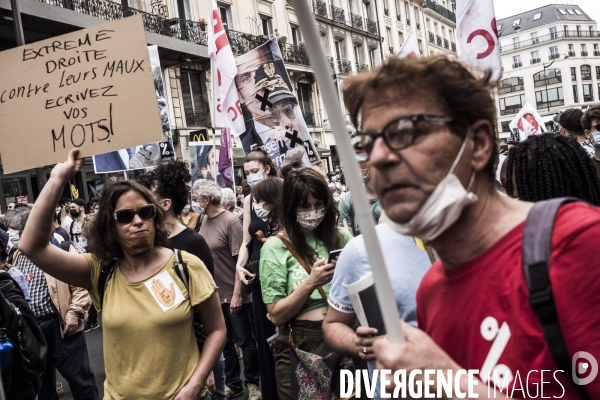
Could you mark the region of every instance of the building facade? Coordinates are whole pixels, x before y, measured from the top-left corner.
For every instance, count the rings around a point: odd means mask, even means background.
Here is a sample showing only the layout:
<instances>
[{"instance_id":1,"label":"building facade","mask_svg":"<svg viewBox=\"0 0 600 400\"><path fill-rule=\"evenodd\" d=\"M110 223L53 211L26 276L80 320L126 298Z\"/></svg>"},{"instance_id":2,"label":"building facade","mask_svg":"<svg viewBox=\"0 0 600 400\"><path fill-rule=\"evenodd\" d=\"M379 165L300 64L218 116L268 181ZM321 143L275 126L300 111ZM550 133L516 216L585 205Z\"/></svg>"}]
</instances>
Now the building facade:
<instances>
[{"instance_id":1,"label":"building facade","mask_svg":"<svg viewBox=\"0 0 600 400\"><path fill-rule=\"evenodd\" d=\"M498 129L500 138L504 139L510 136L509 123L525 103L529 103L537 110L550 127L552 118L558 113L568 108L575 107L585 109L593 102L600 101L600 35L595 21L591 18L577 5L552 4L496 21L500 37L503 74L496 96L498 115Z\"/></svg>"},{"instance_id":2,"label":"building facade","mask_svg":"<svg viewBox=\"0 0 600 400\"><path fill-rule=\"evenodd\" d=\"M143 17L148 44L158 45L168 103L170 124L177 157L189 161L189 141L196 140L220 141L220 129L213 130L211 125L210 66L207 44L209 0L21 0L21 11L26 43L41 40L140 13ZM305 0L310 2L327 56L342 110L346 113L342 100L343 80L349 76L366 70L398 52L410 32L414 30L422 54L457 54L455 19L451 0L441 0L437 3L429 0ZM323 161L323 170L330 170L339 162L334 139L302 37L299 21L290 0L217 0L219 11L225 25L234 56L238 56L254 48L273 36L277 38L299 104L310 133ZM35 200L44 181L49 176L50 168L39 168L4 176L0 168L0 212L5 210L8 203L18 200L31 202ZM93 198L108 181L134 177L138 172L123 174L95 174L89 158L82 171L74 180L73 187L83 199ZM0 0L0 51L16 47L10 0ZM234 140L234 164L239 172L244 155L239 142ZM74 193L67 186L63 194L68 197ZM347 117L348 131L353 129Z\"/></svg>"}]
</instances>

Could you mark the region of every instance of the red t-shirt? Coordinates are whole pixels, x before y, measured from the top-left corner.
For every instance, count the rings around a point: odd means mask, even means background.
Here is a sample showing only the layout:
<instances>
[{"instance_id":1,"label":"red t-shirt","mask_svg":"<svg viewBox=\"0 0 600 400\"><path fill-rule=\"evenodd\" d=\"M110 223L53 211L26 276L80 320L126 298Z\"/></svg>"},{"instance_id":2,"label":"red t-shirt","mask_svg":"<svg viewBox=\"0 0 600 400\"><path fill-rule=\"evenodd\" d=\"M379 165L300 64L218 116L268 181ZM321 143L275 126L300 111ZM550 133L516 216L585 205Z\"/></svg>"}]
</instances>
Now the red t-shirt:
<instances>
[{"instance_id":1,"label":"red t-shirt","mask_svg":"<svg viewBox=\"0 0 600 400\"><path fill-rule=\"evenodd\" d=\"M523 272L521 247L524 222L506 235L483 254L455 269L445 270L440 261L436 262L423 278L417 293L418 325L464 369L479 369L481 379L487 383L488 370L492 387L495 368L500 384L508 371L509 394L516 398L530 398L536 396L541 399L540 386L543 377L543 397L578 398L577 393L565 374L559 372L550 352L538 318L528 304L528 289ZM585 351L600 361L600 209L583 203L572 203L563 206L558 213L552 237L552 252L550 276L556 307L567 349L571 358L576 352ZM600 376L584 387L592 399L600 399ZM589 377L592 366L581 377ZM520 388L529 389L523 393Z\"/></svg>"}]
</instances>

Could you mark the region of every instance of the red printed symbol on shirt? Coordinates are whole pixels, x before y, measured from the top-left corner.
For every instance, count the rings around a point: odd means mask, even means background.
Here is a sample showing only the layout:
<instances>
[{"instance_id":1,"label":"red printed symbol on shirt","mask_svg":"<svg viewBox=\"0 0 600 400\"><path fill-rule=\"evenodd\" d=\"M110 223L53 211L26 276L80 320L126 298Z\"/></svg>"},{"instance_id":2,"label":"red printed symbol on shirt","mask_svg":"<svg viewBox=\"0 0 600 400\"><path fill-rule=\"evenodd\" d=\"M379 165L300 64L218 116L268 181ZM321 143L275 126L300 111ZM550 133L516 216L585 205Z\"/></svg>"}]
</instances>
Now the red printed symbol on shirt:
<instances>
[{"instance_id":1,"label":"red printed symbol on shirt","mask_svg":"<svg viewBox=\"0 0 600 400\"><path fill-rule=\"evenodd\" d=\"M497 387L506 386L512 381L513 377L512 373L506 364L497 364L502 354L506 347L511 335L510 328L505 321L499 328L498 321L493 317L489 316L484 319L480 328L481 334L486 341L492 341L492 346L480 370L480 377L485 384L493 378Z\"/></svg>"},{"instance_id":2,"label":"red printed symbol on shirt","mask_svg":"<svg viewBox=\"0 0 600 400\"><path fill-rule=\"evenodd\" d=\"M24 274L25 280L28 282L33 280L33 274L31 273L26 273L28 274Z\"/></svg>"}]
</instances>

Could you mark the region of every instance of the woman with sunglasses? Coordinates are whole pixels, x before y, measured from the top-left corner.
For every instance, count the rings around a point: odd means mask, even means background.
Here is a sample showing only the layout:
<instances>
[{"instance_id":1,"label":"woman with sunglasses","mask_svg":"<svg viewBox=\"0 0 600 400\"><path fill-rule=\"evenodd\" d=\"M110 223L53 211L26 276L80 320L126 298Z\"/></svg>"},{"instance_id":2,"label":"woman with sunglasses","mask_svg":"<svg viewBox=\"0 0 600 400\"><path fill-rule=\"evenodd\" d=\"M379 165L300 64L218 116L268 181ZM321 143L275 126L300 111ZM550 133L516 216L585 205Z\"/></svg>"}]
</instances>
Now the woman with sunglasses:
<instances>
[{"instance_id":1,"label":"woman with sunglasses","mask_svg":"<svg viewBox=\"0 0 600 400\"><path fill-rule=\"evenodd\" d=\"M336 261L328 262L329 252L343 248L352 237L346 229L337 226L337 212L332 195L323 176L315 170L309 167L285 169L278 214L280 232L266 241L260 252L260 272L262 296L270 317L274 324L279 327L279 335L275 342L276 375L279 400L293 399L291 380L289 337L292 329L294 343L298 349L325 357L332 349L324 342L322 324L328 304L323 297L328 295Z\"/></svg>"},{"instance_id":2,"label":"woman with sunglasses","mask_svg":"<svg viewBox=\"0 0 600 400\"><path fill-rule=\"evenodd\" d=\"M168 235L164 221L164 212L148 189L133 181L122 181L105 188L100 203L100 209L91 231L89 254L71 254L48 244L51 216L64 186L81 168L85 159L77 159L77 149L70 151L68 160L55 166L30 215L31 223L27 224L19 248L41 269L62 281L88 289L96 308L103 311L103 332L106 379L104 386L104 399L203 399L207 394L205 382L223 349L226 332L215 284L208 270L198 258L184 252L183 261L187 263L189 273L188 290L174 271L175 257L173 251L163 247ZM206 339L201 356L198 350L192 324L194 310L198 313L204 325ZM114 271L104 287L102 299L99 295L99 279L101 270L114 265Z\"/></svg>"}]
</instances>

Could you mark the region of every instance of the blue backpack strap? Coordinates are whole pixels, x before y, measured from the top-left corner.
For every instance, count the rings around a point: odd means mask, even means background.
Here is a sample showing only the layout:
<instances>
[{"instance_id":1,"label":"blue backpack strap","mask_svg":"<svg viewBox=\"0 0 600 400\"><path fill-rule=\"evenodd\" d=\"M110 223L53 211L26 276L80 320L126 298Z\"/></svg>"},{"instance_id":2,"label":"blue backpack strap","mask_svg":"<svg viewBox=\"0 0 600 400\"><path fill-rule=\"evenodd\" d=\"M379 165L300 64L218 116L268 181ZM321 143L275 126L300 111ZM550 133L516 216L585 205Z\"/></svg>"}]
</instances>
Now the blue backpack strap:
<instances>
[{"instance_id":1,"label":"blue backpack strap","mask_svg":"<svg viewBox=\"0 0 600 400\"><path fill-rule=\"evenodd\" d=\"M98 290L100 303L101 309L103 305L104 294L105 294L108 283L114 272L116 264L116 257L108 264L102 266L100 274L98 280Z\"/></svg>"},{"instance_id":2,"label":"blue backpack strap","mask_svg":"<svg viewBox=\"0 0 600 400\"><path fill-rule=\"evenodd\" d=\"M580 200L573 198L556 198L535 203L528 215L525 224L522 246L524 272L529 292L529 302L530 306L540 320L548 346L554 360L570 381L582 399L590 399L585 387L574 383L575 373L564 339L556 311L549 274L551 258L552 234L557 213L562 205L571 202Z\"/></svg>"}]
</instances>

